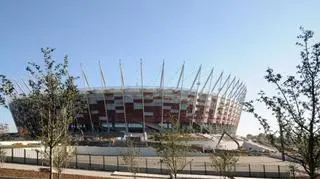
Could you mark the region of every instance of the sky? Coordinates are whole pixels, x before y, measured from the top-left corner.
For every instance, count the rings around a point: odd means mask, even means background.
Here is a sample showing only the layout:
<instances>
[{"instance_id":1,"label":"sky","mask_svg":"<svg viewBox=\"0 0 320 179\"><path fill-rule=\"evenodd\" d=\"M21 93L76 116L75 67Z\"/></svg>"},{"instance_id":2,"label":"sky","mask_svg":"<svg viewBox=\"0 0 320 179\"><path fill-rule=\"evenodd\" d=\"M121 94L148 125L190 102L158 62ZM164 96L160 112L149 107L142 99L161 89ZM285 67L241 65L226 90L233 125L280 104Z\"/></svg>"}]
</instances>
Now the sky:
<instances>
[{"instance_id":1,"label":"sky","mask_svg":"<svg viewBox=\"0 0 320 179\"><path fill-rule=\"evenodd\" d=\"M247 86L248 93L245 100L256 99L258 90L264 90L268 93L273 94L273 88L265 82L263 77L267 68L272 67L275 71L287 74L295 73L295 67L299 62L299 49L295 44L300 25L315 32L315 40L320 39L319 7L320 1L280 1L276 0L260 1L250 0L204 1L200 0L194 1L171 1L167 0L161 1L124 1L120 0L112 1L73 1L34 1L2 0L0 4L0 72L17 81L28 78L25 68L29 61L42 63L40 49L44 47L56 48L54 56L57 61L62 61L65 54L70 57L70 70L73 75L81 76L80 62L88 76L90 87L101 87L97 61L101 61L107 81L108 86L120 86L119 59L123 65L125 84L131 86L139 85L139 60L143 59L144 73L144 82L146 86L157 86L160 82L161 63L165 59L165 86L176 86L181 65L185 62L185 87L190 86L199 65L203 64L202 77L202 83L213 66L215 78L222 70L242 80ZM237 132L238 135L255 134L262 132L259 122L249 114L243 112ZM2 107L0 111L0 121L9 123L11 132L16 130L10 112ZM258 106L258 112L270 117L271 123L275 124L269 113L262 106ZM83 87L84 83L79 81L79 86Z\"/></svg>"}]
</instances>

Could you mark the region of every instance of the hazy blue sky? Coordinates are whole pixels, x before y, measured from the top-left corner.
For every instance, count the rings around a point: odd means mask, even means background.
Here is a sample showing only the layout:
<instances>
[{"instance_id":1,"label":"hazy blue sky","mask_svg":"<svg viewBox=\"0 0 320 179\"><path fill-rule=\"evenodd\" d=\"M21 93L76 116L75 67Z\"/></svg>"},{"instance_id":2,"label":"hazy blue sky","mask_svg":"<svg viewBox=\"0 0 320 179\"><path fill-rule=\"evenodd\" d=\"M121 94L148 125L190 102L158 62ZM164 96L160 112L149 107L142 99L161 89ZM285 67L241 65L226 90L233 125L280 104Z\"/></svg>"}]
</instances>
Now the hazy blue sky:
<instances>
[{"instance_id":1,"label":"hazy blue sky","mask_svg":"<svg viewBox=\"0 0 320 179\"><path fill-rule=\"evenodd\" d=\"M82 63L88 75L91 86L100 86L100 82L98 70L98 59L102 62L106 76L108 85L116 86L120 84L118 60L122 60L126 85L136 85L139 81L139 59L142 58L144 62L146 85L159 85L160 65L165 58L165 80L166 86L174 86L178 80L177 72L184 60L186 64L186 87L193 79L196 69L201 64L205 65L202 74L208 74L211 67L215 67L215 77L223 70L238 77L247 84L248 91L247 99L254 99L259 89L271 90L263 80L264 70L269 66L281 72L292 72L299 61L299 49L295 44L300 25L316 31L315 37L319 42L320 26L319 20L320 14L320 1L255 1L155 1L34 1L2 0L0 4L0 73L6 75L19 81L26 77L25 66L28 61L41 62L40 47L52 47L56 48L55 58L62 61L64 55L68 54L71 59L71 70L73 74L80 75L80 63ZM243 113L237 134L258 133L260 127L257 121L249 115ZM5 109L0 109L0 121L5 121L13 124L10 113ZM261 107L260 111L265 112Z\"/></svg>"}]
</instances>

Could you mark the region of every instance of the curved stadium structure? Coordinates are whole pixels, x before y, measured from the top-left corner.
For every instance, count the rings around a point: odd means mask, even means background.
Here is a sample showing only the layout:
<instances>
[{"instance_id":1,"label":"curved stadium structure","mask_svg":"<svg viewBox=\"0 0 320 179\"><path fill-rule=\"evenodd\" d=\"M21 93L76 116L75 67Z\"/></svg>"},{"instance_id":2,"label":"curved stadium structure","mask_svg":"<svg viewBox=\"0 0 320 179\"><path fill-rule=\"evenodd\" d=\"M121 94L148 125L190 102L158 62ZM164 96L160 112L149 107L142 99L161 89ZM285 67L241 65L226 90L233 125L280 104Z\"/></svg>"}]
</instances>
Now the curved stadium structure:
<instances>
[{"instance_id":1,"label":"curved stadium structure","mask_svg":"<svg viewBox=\"0 0 320 179\"><path fill-rule=\"evenodd\" d=\"M143 86L142 69L141 72L141 86L131 87L125 87L123 80L122 69L120 64L122 87L106 87L105 82L102 88L84 88L79 90L83 95L87 105L85 110L77 116L75 123L71 125L72 128L76 127L86 131L104 131L145 132L149 130L161 130L161 128L170 128L172 119L178 120L182 128L192 127L197 132L204 132L216 134L220 134L224 131L232 135L236 133L237 128L240 118L242 107L242 103L245 99L246 91L245 85L234 77L226 76L221 73L217 80L213 81L213 68L211 71L204 84L200 86L200 80L201 66L200 66L191 86L187 89L182 87L184 72L184 65L182 66L177 86L172 88L165 87L163 81L163 65L161 75L160 86L151 88ZM12 110L18 129L25 125L17 120L14 114L14 109ZM101 69L101 78L104 83L103 73ZM83 71L83 79L87 79Z\"/></svg>"}]
</instances>

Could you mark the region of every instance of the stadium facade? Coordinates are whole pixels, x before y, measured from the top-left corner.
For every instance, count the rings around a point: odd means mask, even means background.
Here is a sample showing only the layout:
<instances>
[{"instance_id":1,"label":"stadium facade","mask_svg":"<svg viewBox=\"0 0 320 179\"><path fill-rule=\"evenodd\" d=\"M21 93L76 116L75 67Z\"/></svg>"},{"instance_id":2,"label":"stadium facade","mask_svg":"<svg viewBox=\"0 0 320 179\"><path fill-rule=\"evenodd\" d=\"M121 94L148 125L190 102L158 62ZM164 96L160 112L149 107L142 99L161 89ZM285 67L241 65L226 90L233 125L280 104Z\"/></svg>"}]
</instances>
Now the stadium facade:
<instances>
[{"instance_id":1,"label":"stadium facade","mask_svg":"<svg viewBox=\"0 0 320 179\"><path fill-rule=\"evenodd\" d=\"M164 86L164 63L162 66L162 71L159 87L148 88L143 86L143 72L141 63L141 86L133 87L126 87L124 83L121 65L120 64L121 80L121 87L109 88L104 84L104 88L90 88L81 90L87 100L87 108L83 113L78 116L77 126L86 130L95 130L102 127L107 131L114 130L129 132L136 132L145 131L149 129L161 130L163 128L170 128L172 119L177 119L182 128L191 128L195 131L221 134L224 130L230 134L235 134L240 118L242 109L242 105L246 94L246 86L234 77L229 76L223 76L223 71L213 83L213 68L211 71L202 86L200 86L201 65L199 68L190 88L183 88L184 65L182 66L176 87L170 88ZM105 80L101 69L102 82ZM87 79L85 73L83 72L84 79Z\"/></svg>"},{"instance_id":2,"label":"stadium facade","mask_svg":"<svg viewBox=\"0 0 320 179\"><path fill-rule=\"evenodd\" d=\"M201 132L214 133L218 134L224 131L234 135L237 129L241 114L242 106L246 93L246 86L235 77L228 76L221 73L215 81L213 81L213 68L202 85L200 82L201 66L199 68L190 87L186 88L183 84L184 72L184 64L182 66L176 87L166 87L164 83L164 62L162 66L160 85L157 87L145 87L143 83L143 71L141 62L141 85L134 87L129 87L125 86L123 78L122 68L120 63L121 83L121 87L107 87L104 78L103 72L100 65L100 72L102 84L102 88L89 88L89 84L85 73L82 69L83 77L87 85L86 88L79 89L87 105L85 109L77 118L70 128L75 128L90 132L91 131L97 132L102 131L108 132L112 131L135 132L146 132L149 130L160 130L164 128L170 128L172 119L176 119L182 128L190 128L197 132ZM16 122L17 128L23 128L23 122Z\"/></svg>"}]
</instances>

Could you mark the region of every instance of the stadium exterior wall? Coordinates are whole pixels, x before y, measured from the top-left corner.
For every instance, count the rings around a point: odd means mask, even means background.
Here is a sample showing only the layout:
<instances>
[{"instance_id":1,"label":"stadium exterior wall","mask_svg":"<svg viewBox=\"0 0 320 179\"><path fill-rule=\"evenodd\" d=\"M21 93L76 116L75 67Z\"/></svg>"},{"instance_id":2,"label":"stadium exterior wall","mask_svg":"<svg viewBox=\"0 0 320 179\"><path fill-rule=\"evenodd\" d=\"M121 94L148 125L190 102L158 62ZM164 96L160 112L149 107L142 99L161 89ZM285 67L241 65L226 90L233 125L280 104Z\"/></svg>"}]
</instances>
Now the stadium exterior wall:
<instances>
[{"instance_id":1,"label":"stadium exterior wall","mask_svg":"<svg viewBox=\"0 0 320 179\"><path fill-rule=\"evenodd\" d=\"M125 125L126 121L130 129L140 126L136 124L143 124L143 107L144 109L144 118L146 126L152 127L159 126L167 127L170 122L170 118L178 119L181 125L185 127L198 125L199 130L206 129L211 133L220 133L224 130L231 134L235 134L240 118L242 107L242 102L238 100L229 98L226 96L219 96L216 94L196 93L196 91L183 90L172 88L167 88L163 89L157 88L143 88L143 104L142 101L142 90L139 88L126 88L122 90L119 88L107 88L103 89L87 89L80 91L87 97L88 107L83 113L78 116L77 126L89 131L92 125L95 131L102 126L105 128L109 127L113 129L118 128L125 130ZM107 108L107 114L105 110Z\"/></svg>"}]
</instances>

